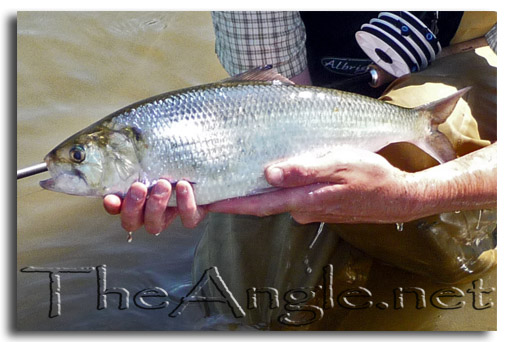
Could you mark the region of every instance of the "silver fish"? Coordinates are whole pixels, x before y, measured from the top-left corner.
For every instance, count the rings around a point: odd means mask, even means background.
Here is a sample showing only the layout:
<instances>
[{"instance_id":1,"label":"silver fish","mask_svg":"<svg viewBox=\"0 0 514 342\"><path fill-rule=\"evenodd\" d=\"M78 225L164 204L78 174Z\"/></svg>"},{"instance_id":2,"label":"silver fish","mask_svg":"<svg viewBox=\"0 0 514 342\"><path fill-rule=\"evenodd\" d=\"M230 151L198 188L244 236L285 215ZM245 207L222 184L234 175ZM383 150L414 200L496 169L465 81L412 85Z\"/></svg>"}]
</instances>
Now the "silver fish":
<instances>
[{"instance_id":1,"label":"silver fish","mask_svg":"<svg viewBox=\"0 0 514 342\"><path fill-rule=\"evenodd\" d=\"M207 204L224 199L251 195L271 190L264 177L264 169L273 162L306 154L321 154L341 146L349 146L376 151L391 143L403 141L415 144L441 163L456 157L448 139L436 129L445 120L468 87L447 98L413 109L403 108L363 96L331 89L296 85L267 67L252 70L227 80L159 95L136 103L119 110L70 137L50 152L45 158L51 178L40 183L43 188L68 194L88 196L125 195L132 183L139 181L151 187L159 179L166 179L173 183L185 179L193 184L197 204ZM173 195L168 205L176 206L176 199Z\"/></svg>"}]
</instances>

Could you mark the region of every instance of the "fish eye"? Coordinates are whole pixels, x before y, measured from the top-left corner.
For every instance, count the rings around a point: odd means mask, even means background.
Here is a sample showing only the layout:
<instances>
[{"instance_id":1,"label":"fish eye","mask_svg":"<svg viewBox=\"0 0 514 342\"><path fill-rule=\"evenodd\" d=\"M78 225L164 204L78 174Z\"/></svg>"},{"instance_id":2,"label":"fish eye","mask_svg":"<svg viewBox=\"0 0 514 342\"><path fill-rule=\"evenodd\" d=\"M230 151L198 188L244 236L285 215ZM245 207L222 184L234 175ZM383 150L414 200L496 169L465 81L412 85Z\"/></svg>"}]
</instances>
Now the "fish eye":
<instances>
[{"instance_id":1,"label":"fish eye","mask_svg":"<svg viewBox=\"0 0 514 342\"><path fill-rule=\"evenodd\" d=\"M82 162L85 158L85 151L83 147L79 145L76 145L71 148L69 153L71 160L78 163Z\"/></svg>"}]
</instances>

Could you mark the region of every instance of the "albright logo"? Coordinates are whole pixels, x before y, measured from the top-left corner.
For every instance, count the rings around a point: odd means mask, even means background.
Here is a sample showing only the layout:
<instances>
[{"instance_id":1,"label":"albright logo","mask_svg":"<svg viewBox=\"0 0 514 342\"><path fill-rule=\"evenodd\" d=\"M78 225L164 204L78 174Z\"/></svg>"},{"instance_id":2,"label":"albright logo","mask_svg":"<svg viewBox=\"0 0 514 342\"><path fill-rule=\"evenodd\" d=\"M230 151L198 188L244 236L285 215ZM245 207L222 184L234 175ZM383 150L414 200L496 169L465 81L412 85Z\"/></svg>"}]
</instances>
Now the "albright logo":
<instances>
[{"instance_id":1,"label":"albright logo","mask_svg":"<svg viewBox=\"0 0 514 342\"><path fill-rule=\"evenodd\" d=\"M329 71L335 73L348 76L353 76L365 73L372 61L368 59L339 58L337 57L325 57L321 59L322 66Z\"/></svg>"},{"instance_id":2,"label":"albright logo","mask_svg":"<svg viewBox=\"0 0 514 342\"><path fill-rule=\"evenodd\" d=\"M128 310L131 298L138 310L155 310L164 309L170 319L174 319L187 317L187 308L190 304L207 303L217 303L227 306L235 318L244 318L251 310L277 310L279 324L291 326L302 326L311 324L322 319L327 311L331 309L353 310L372 309L384 310L389 309L399 310L405 307L404 301L407 300L419 310L429 306L442 310L462 309L469 301L475 310L483 310L492 308L494 304L489 295L495 292L495 288L484 288L484 283L482 279L473 280L466 290L452 286L447 286L428 293L421 287L399 287L392 289L390 302L377 302L370 290L364 287L355 287L336 292L333 285L334 273L333 265L329 264L323 267L323 275L319 285L311 287L302 287L287 289L283 294L273 287L251 288L246 289L246 298L236 298L230 289L232 285L225 282L217 267L213 266L205 270L202 277L178 303L171 301L166 290L160 287L145 288L132 295L125 287L107 287L107 265L84 267L26 267L19 270L24 273L42 273L49 277L50 296L41 298L41 302L47 302L49 306L49 318L53 319L59 317L65 309L61 302L61 277L67 278L79 273L89 273L96 274L96 310L104 310L108 308L107 295L117 302L117 310ZM207 289L212 289L213 296L203 296ZM318 299L318 306L313 303L314 297Z\"/></svg>"}]
</instances>

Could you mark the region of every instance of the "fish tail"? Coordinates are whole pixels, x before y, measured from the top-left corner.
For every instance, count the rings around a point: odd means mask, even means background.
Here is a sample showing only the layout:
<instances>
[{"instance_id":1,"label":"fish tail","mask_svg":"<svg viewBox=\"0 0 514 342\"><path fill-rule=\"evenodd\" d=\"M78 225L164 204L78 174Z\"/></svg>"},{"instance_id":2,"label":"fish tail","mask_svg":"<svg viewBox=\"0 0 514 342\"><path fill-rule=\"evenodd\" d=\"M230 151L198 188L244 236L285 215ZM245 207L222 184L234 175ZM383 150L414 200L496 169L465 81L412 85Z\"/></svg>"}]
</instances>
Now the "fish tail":
<instances>
[{"instance_id":1,"label":"fish tail","mask_svg":"<svg viewBox=\"0 0 514 342\"><path fill-rule=\"evenodd\" d=\"M438 126L446 121L455 108L459 99L472 88L470 87L466 87L447 97L415 108L416 111L424 112L427 113L430 118L430 134L422 139L414 142L413 143L426 152L441 164L456 158L456 154L448 138L438 130Z\"/></svg>"}]
</instances>

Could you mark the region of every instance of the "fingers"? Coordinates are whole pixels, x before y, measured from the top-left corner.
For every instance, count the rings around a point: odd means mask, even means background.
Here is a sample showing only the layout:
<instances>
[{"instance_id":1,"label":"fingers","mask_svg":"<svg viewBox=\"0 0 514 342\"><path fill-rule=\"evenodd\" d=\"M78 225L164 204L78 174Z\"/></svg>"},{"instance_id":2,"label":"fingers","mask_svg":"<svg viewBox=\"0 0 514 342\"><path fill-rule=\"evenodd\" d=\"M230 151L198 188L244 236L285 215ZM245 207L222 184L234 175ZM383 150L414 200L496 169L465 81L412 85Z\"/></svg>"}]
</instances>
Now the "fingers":
<instances>
[{"instance_id":1,"label":"fingers","mask_svg":"<svg viewBox=\"0 0 514 342\"><path fill-rule=\"evenodd\" d=\"M152 234L159 234L173 219L177 214L176 210L167 207L169 199L172 193L172 188L170 182L163 180L159 180L152 189L146 203L144 213L144 224L147 231Z\"/></svg>"},{"instance_id":2,"label":"fingers","mask_svg":"<svg viewBox=\"0 0 514 342\"><path fill-rule=\"evenodd\" d=\"M104 207L107 212L112 215L121 214L121 223L123 228L130 232L137 230L144 225L147 231L152 234L158 234L164 230L176 217L180 215L183 225L188 228L194 228L199 222L205 218L207 211L204 207L197 206L195 201L194 192L190 184L186 181L180 181L177 185L176 191L177 199L177 207L168 207L168 203L172 193L172 186L167 180L159 180L152 189L147 199L147 195L148 190L145 185L141 183L133 183L123 201L117 195L106 195L103 201Z\"/></svg>"},{"instance_id":3,"label":"fingers","mask_svg":"<svg viewBox=\"0 0 514 342\"><path fill-rule=\"evenodd\" d=\"M271 166L266 169L265 174L267 180L271 185L279 187L296 187L323 182L328 183L328 182L341 183L344 179L343 175L347 168L346 164L342 162L331 153L321 157L309 156L305 156L301 158L294 158Z\"/></svg>"},{"instance_id":4,"label":"fingers","mask_svg":"<svg viewBox=\"0 0 514 342\"><path fill-rule=\"evenodd\" d=\"M123 228L128 231L134 231L143 225L143 217L145 201L147 193L147 187L141 183L134 183L130 188L126 196L121 205L121 223Z\"/></svg>"},{"instance_id":5,"label":"fingers","mask_svg":"<svg viewBox=\"0 0 514 342\"><path fill-rule=\"evenodd\" d=\"M206 210L202 207L198 207L195 200L193 189L190 183L186 181L179 181L176 186L177 208L182 221L183 226L187 228L193 228L197 226L200 221L204 218L206 214Z\"/></svg>"},{"instance_id":6,"label":"fingers","mask_svg":"<svg viewBox=\"0 0 514 342\"><path fill-rule=\"evenodd\" d=\"M116 215L120 213L121 209L121 200L118 196L114 195L108 195L104 197L103 204L105 209L108 213L112 215Z\"/></svg>"}]
</instances>

